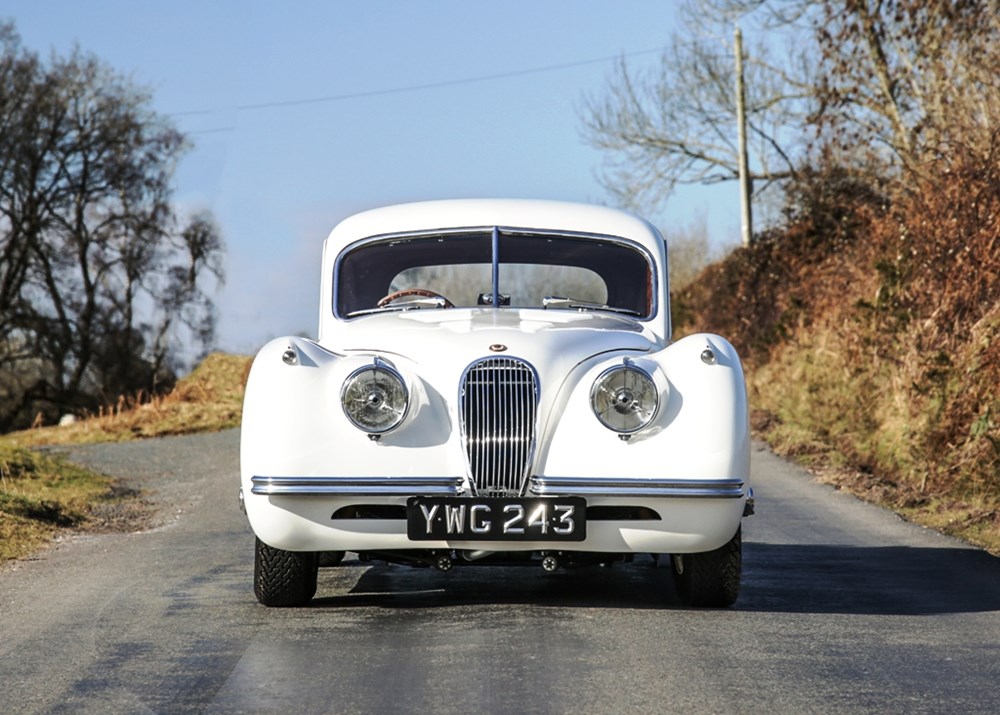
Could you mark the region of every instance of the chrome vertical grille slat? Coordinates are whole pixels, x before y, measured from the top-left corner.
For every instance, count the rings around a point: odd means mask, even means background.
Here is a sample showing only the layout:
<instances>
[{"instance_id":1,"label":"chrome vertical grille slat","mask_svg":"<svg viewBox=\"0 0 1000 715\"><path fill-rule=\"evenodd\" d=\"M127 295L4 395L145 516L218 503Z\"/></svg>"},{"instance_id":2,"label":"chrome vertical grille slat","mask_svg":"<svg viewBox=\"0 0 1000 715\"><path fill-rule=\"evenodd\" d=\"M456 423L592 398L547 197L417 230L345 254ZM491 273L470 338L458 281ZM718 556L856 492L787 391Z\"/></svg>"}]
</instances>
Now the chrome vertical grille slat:
<instances>
[{"instance_id":1,"label":"chrome vertical grille slat","mask_svg":"<svg viewBox=\"0 0 1000 715\"><path fill-rule=\"evenodd\" d=\"M482 496L517 496L525 493L529 467L534 448L538 388L535 370L527 363L517 358L486 358L470 365L463 378L460 409L461 413L463 445L466 451L471 480L476 493Z\"/></svg>"}]
</instances>

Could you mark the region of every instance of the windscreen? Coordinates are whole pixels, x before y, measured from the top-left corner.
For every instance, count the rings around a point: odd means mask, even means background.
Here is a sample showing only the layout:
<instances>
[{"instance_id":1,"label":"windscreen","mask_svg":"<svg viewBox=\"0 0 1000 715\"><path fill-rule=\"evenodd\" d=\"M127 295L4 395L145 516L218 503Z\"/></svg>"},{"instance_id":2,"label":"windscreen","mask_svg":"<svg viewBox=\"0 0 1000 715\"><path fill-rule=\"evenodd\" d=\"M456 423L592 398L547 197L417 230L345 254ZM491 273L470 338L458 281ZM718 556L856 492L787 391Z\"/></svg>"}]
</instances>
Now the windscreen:
<instances>
[{"instance_id":1,"label":"windscreen","mask_svg":"<svg viewBox=\"0 0 1000 715\"><path fill-rule=\"evenodd\" d=\"M497 246L498 308L608 309L648 318L652 309L653 281L652 263L647 254L635 245L614 238L500 232ZM337 314L345 318L393 307L452 307L463 308L491 306L494 295L492 229L478 231L374 240L351 249L339 260L335 279ZM398 294L398 301L388 299Z\"/></svg>"}]
</instances>

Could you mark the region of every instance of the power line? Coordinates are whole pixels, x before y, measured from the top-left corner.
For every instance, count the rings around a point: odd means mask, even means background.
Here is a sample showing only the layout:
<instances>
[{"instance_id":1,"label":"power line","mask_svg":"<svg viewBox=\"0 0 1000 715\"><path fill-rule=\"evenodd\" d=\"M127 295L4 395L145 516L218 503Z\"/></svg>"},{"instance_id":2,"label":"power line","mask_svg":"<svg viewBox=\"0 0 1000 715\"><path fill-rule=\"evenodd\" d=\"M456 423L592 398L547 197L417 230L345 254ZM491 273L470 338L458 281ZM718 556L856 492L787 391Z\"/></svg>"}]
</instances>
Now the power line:
<instances>
[{"instance_id":1,"label":"power line","mask_svg":"<svg viewBox=\"0 0 1000 715\"><path fill-rule=\"evenodd\" d=\"M546 73L609 62L614 60L647 55L662 52L665 48L661 47L617 55L486 75L359 92L330 95L318 97L268 101L238 105L234 109L238 111L249 111L343 101L472 84L529 75ZM168 113L174 117L180 117L212 114L221 110L215 109L200 109ZM230 131L235 127L223 127L214 129L190 131L191 134Z\"/></svg>"}]
</instances>

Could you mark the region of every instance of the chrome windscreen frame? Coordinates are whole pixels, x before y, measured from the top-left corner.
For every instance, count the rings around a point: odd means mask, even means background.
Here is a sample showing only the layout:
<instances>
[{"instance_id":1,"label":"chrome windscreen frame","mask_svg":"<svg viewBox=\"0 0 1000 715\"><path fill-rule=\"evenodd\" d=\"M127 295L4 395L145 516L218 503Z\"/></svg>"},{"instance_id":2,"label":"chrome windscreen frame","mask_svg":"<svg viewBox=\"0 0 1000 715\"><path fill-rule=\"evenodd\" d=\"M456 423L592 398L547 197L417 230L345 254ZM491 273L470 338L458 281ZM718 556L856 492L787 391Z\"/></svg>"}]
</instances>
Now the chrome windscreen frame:
<instances>
[{"instance_id":1,"label":"chrome windscreen frame","mask_svg":"<svg viewBox=\"0 0 1000 715\"><path fill-rule=\"evenodd\" d=\"M370 236L351 243L343 249L337 257L333 266L331 307L334 317L340 320L353 320L363 316L345 316L340 313L337 306L341 288L340 279L341 265L346 256L368 244L418 238L429 238L461 235L479 232L492 238L492 264L491 268L493 308L501 308L498 304L499 245L502 235L531 235L559 237L608 242L627 247L640 253L645 259L649 269L653 287L649 315L633 318L641 323L655 320L661 308L657 288L661 279L657 263L644 245L626 238L607 234L519 227L495 226L475 226L381 234Z\"/></svg>"}]
</instances>

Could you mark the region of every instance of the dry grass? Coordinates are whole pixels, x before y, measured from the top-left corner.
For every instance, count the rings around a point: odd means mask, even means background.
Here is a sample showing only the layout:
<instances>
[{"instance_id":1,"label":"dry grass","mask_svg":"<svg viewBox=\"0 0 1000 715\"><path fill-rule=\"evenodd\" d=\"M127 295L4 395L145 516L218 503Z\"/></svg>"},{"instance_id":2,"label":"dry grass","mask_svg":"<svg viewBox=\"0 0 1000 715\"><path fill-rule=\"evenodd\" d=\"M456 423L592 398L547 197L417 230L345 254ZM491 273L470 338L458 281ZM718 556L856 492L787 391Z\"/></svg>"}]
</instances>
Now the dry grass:
<instances>
[{"instance_id":1,"label":"dry grass","mask_svg":"<svg viewBox=\"0 0 1000 715\"><path fill-rule=\"evenodd\" d=\"M117 404L104 409L98 414L65 426L42 427L9 434L1 438L4 442L19 446L57 445L128 441L133 439L221 430L239 425L245 384L251 360L247 357L216 353L210 355L188 376L179 381L169 394L144 401L142 397L120 398Z\"/></svg>"}]
</instances>

